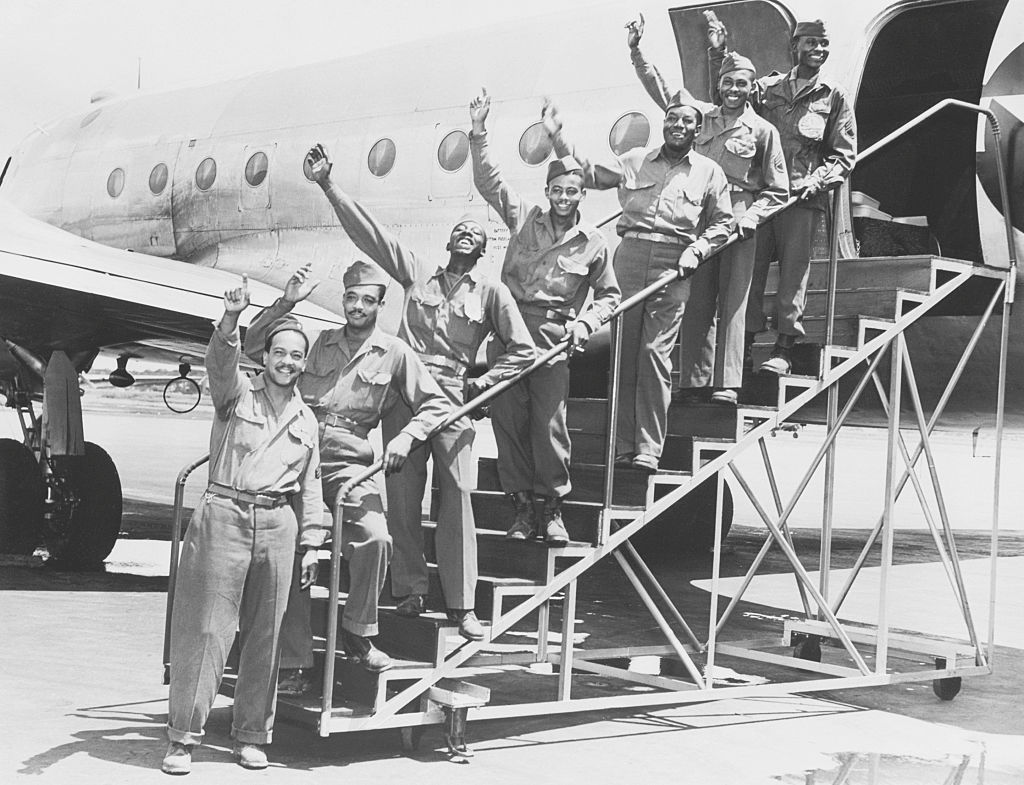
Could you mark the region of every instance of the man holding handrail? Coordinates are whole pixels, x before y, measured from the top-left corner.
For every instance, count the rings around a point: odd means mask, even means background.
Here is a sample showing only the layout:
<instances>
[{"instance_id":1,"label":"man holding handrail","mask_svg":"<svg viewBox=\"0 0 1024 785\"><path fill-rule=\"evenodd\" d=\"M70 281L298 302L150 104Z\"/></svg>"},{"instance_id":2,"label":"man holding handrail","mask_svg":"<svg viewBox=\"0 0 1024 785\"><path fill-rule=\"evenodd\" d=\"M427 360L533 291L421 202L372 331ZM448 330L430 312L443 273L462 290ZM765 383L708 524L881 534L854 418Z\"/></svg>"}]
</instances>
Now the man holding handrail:
<instances>
[{"instance_id":1,"label":"man holding handrail","mask_svg":"<svg viewBox=\"0 0 1024 785\"><path fill-rule=\"evenodd\" d=\"M702 112L678 94L667 102L663 124L663 145L652 149L634 148L608 164L594 164L567 140L555 106L547 103L542 116L558 155L571 155L582 164L587 186L603 189L616 188L623 211L615 229L622 239L614 255L615 274L627 298L671 272L689 273L728 239L734 223L727 178L719 165L693 150L694 137L701 129ZM616 465L627 465L648 472L657 471L665 439L670 398L671 354L690 292L690 279L681 277L672 280L645 301L622 315L622 355L620 367L620 404L616 429Z\"/></svg>"},{"instance_id":2,"label":"man holding handrail","mask_svg":"<svg viewBox=\"0 0 1024 785\"><path fill-rule=\"evenodd\" d=\"M692 278L690 297L683 317L680 338L680 384L689 400L703 400L706 389L712 387L710 401L735 406L742 381L745 352L745 319L756 254L755 232L770 212L786 202L789 182L778 130L754 111L748 100L756 75L754 64L746 57L731 51L719 66L718 91L722 99L721 106L696 100L684 87L681 95L704 112L704 121L693 148L720 164L728 179L737 232L742 239L699 270ZM633 64L645 89L663 109L672 95L660 73L643 55L639 47L644 25L642 17L628 24L627 40Z\"/></svg>"},{"instance_id":3,"label":"man holding handrail","mask_svg":"<svg viewBox=\"0 0 1024 785\"><path fill-rule=\"evenodd\" d=\"M295 319L275 320L264 329L260 352L264 373L252 381L240 371L239 315L251 302L245 277L241 286L224 292L224 312L212 335L205 360L215 413L210 442L209 484L192 517L181 550L170 629L171 656L168 725L169 745L161 766L166 774L189 774L192 748L202 741L205 724L219 688L227 657L238 632L239 662L234 697L232 732L236 761L247 769L265 769L268 764L263 747L271 741L274 720L280 631L291 583L296 542L302 552L300 584L307 588L315 580L317 549L325 540L316 417L295 389L307 363L308 339Z\"/></svg>"},{"instance_id":4,"label":"man holding handrail","mask_svg":"<svg viewBox=\"0 0 1024 785\"><path fill-rule=\"evenodd\" d=\"M579 206L585 195L581 165L570 157L559 158L548 165L545 192L549 204L546 209L521 197L502 176L499 168L490 158L486 126L491 101L485 91L470 104L472 131L470 136L475 185L480 194L501 217L511 234L502 269L502 279L512 292L538 350L547 351L568 338L571 350L582 348L622 297L608 258L607 243L598 228L580 220ZM569 467L571 446L566 419L566 402L569 390L569 356L565 353L535 371L533 375L493 400L491 412L498 452L499 477L503 490L511 496L515 515L506 537L522 540L540 536L551 546L564 545L570 541L561 516L561 501L571 490ZM591 289L594 297L588 308L584 305ZM536 516L535 501L541 504L540 520ZM501 348L493 342L489 358Z\"/></svg>"},{"instance_id":5,"label":"man holding handrail","mask_svg":"<svg viewBox=\"0 0 1024 785\"><path fill-rule=\"evenodd\" d=\"M390 667L390 658L369 640L378 633L378 600L393 551L378 487L372 477L355 487L346 498L336 498L343 484L374 463L373 448L366 437L401 401L413 411L410 421L385 445L383 459L385 474L401 471L415 442L425 440L452 410L451 404L413 350L399 339L381 332L376 321L388 281L378 267L357 260L343 273L345 327L322 332L312 346L306 368L297 381L299 391L316 416L319 427L323 493L336 522L341 521L342 551L350 572L349 590L341 623L343 649L369 671L380 672ZM307 668L313 666L309 592L298 591L294 581L282 632L282 649L287 656L286 665ZM282 297L258 315L246 333L245 350L252 357L272 324L310 295L319 283L311 278L309 264L298 269L288 280Z\"/></svg>"},{"instance_id":6,"label":"man holding handrail","mask_svg":"<svg viewBox=\"0 0 1024 785\"><path fill-rule=\"evenodd\" d=\"M404 288L405 304L399 336L409 344L456 408L480 391L513 376L531 364L535 355L535 346L508 287L484 276L476 264L486 249L487 237L484 224L466 216L452 228L447 248L449 256L446 266L433 265L407 248L366 209L330 179L331 164L323 147L317 144L307 155L310 171L328 199L351 242ZM397 613L414 617L425 610L429 572L424 555L421 511L426 481L428 452L432 457L440 496L435 541L439 573L449 619L459 625L460 635L470 640L483 639L484 631L474 612L477 572L476 525L471 502L472 452L475 430L469 418L461 418L428 440L428 448L412 452L402 472L387 477L388 526L394 541L394 555L391 565L393 594L400 598ZM492 333L502 348L490 361L488 371L478 378L466 379L482 344ZM413 414L401 401L383 418L383 434L386 441L407 425Z\"/></svg>"}]
</instances>

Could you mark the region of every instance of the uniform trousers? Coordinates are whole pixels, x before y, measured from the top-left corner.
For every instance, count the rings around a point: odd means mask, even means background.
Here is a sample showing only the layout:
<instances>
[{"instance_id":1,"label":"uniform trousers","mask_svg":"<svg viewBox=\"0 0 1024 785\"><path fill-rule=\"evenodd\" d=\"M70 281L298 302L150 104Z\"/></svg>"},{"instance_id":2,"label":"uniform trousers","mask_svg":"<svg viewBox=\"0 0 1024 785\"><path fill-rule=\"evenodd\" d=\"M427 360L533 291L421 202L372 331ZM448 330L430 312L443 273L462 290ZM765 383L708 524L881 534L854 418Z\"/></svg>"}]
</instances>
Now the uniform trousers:
<instances>
[{"instance_id":1,"label":"uniform trousers","mask_svg":"<svg viewBox=\"0 0 1024 785\"><path fill-rule=\"evenodd\" d=\"M270 744L275 715L279 635L289 592L297 531L295 513L287 504L273 508L260 507L207 493L196 507L185 537L176 581L171 626L171 672L167 734L171 741L192 745L202 742L204 727L222 679L226 659L238 631L239 653L238 677L234 695L232 734L241 743Z\"/></svg>"},{"instance_id":2,"label":"uniform trousers","mask_svg":"<svg viewBox=\"0 0 1024 785\"><path fill-rule=\"evenodd\" d=\"M625 312L621 318L622 348L619 383L620 397L616 434L616 452L646 454L660 459L666 434L671 380L671 355L690 292L690 279L677 279L660 289L643 303ZM625 300L670 271L677 270L682 246L624 237L615 252L614 269Z\"/></svg>"},{"instance_id":3,"label":"uniform trousers","mask_svg":"<svg viewBox=\"0 0 1024 785\"><path fill-rule=\"evenodd\" d=\"M413 594L427 595L429 587L429 574L424 552L422 521L422 505L426 484L428 456L433 458L433 473L439 492L435 550L446 606L450 609L474 609L477 577L477 546L471 497L473 474L472 449L475 436L474 426L468 418L461 418L420 447L412 451L401 471L387 477L385 481L388 503L387 523L394 542L394 554L391 564L392 594L398 598ZM408 424L413 412L400 401L382 420L384 443L388 442ZM434 377L457 407L464 402L463 380L438 373Z\"/></svg>"},{"instance_id":4,"label":"uniform trousers","mask_svg":"<svg viewBox=\"0 0 1024 785\"><path fill-rule=\"evenodd\" d=\"M757 246L752 280L746 315L746 331L759 332L765 329L764 297L769 267L774 258L779 260L779 281L775 298L776 331L780 334L796 336L805 334L801 322L803 316L810 263L811 247L815 222L821 211L812 207L797 205L779 214L769 222L760 226L756 236Z\"/></svg>"},{"instance_id":5,"label":"uniform trousers","mask_svg":"<svg viewBox=\"0 0 1024 785\"><path fill-rule=\"evenodd\" d=\"M342 520L342 556L348 562L349 588L341 623L342 628L362 637L378 635L378 606L393 548L378 487L372 477L361 483L352 490L346 499L338 499L338 491L345 482L360 473L373 462L372 447L366 439L337 426L321 426L320 442L323 495L335 521ZM300 591L298 580L291 582L287 608L281 633L282 651L287 653L288 667L309 667L313 664L310 590Z\"/></svg>"},{"instance_id":6,"label":"uniform trousers","mask_svg":"<svg viewBox=\"0 0 1024 785\"><path fill-rule=\"evenodd\" d=\"M563 354L538 369L492 401L490 409L498 455L497 462L500 483L505 493L532 492L545 497L560 498L571 492L569 466L571 446L566 419L566 403L569 391L569 362ZM566 334L565 323L525 310L522 315L540 355L562 341ZM504 349L495 338L488 346L488 360L491 365Z\"/></svg>"},{"instance_id":7,"label":"uniform trousers","mask_svg":"<svg viewBox=\"0 0 1024 785\"><path fill-rule=\"evenodd\" d=\"M718 388L738 388L742 386L742 370L747 306L755 264L756 238L751 238L731 246L702 265L692 277L690 294L682 320L680 332L680 386L692 388L712 386ZM752 200L751 193L744 191L732 193L734 216L739 220Z\"/></svg>"}]
</instances>

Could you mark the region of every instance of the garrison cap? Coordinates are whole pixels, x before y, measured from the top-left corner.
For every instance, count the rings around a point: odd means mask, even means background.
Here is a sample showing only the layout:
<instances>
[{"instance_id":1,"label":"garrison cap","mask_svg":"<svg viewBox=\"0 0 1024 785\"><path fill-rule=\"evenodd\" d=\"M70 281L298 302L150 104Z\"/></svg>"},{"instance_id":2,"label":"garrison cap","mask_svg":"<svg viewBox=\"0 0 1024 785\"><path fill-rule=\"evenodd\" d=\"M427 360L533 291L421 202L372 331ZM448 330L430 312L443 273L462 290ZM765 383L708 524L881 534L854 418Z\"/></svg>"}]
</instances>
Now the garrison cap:
<instances>
[{"instance_id":1,"label":"garrison cap","mask_svg":"<svg viewBox=\"0 0 1024 785\"><path fill-rule=\"evenodd\" d=\"M271 326L266 335L265 344L265 350L269 351L271 345L275 336L279 333L288 331L297 332L304 338L307 353L311 344L309 338L299 321L292 316L288 315L277 319Z\"/></svg>"},{"instance_id":2,"label":"garrison cap","mask_svg":"<svg viewBox=\"0 0 1024 785\"><path fill-rule=\"evenodd\" d=\"M702 124L703 118L703 111L691 101L685 98L681 91L676 91L669 99L665 107L666 115L672 108L687 107L693 109L697 116L698 122Z\"/></svg>"},{"instance_id":3,"label":"garrison cap","mask_svg":"<svg viewBox=\"0 0 1024 785\"><path fill-rule=\"evenodd\" d=\"M819 19L810 21L798 22L794 30L793 39L805 36L812 36L822 38L827 37L826 29L823 20Z\"/></svg>"},{"instance_id":4,"label":"garrison cap","mask_svg":"<svg viewBox=\"0 0 1024 785\"><path fill-rule=\"evenodd\" d=\"M720 68L719 77L738 70L749 70L756 75L756 68L750 59L736 52L728 52L725 57Z\"/></svg>"},{"instance_id":5,"label":"garrison cap","mask_svg":"<svg viewBox=\"0 0 1024 785\"><path fill-rule=\"evenodd\" d=\"M343 274L343 284L346 289L361 285L376 285L387 287L389 280L385 273L376 266L357 259Z\"/></svg>"},{"instance_id":6,"label":"garrison cap","mask_svg":"<svg viewBox=\"0 0 1024 785\"><path fill-rule=\"evenodd\" d=\"M567 156L553 160L549 164L547 170L546 183L550 183L553 179L567 173L574 172L579 172L582 176L582 165L572 156Z\"/></svg>"},{"instance_id":7,"label":"garrison cap","mask_svg":"<svg viewBox=\"0 0 1024 785\"><path fill-rule=\"evenodd\" d=\"M487 227L483 221L467 213L458 219L453 226L453 229L460 224L467 223L472 223L478 226L482 231L485 244L488 238Z\"/></svg>"}]
</instances>

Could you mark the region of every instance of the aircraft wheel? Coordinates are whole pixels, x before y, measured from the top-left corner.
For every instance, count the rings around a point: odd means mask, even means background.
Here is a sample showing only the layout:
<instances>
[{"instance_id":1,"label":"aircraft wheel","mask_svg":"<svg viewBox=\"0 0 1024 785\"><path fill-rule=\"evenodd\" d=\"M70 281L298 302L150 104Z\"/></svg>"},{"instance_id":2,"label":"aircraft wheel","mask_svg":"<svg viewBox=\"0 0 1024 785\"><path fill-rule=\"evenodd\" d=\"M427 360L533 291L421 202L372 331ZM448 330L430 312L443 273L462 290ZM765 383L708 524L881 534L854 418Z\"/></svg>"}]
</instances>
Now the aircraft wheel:
<instances>
[{"instance_id":1,"label":"aircraft wheel","mask_svg":"<svg viewBox=\"0 0 1024 785\"><path fill-rule=\"evenodd\" d=\"M816 662L821 662L821 650L819 638L813 637L807 637L795 644L793 650L794 657L800 659Z\"/></svg>"},{"instance_id":2,"label":"aircraft wheel","mask_svg":"<svg viewBox=\"0 0 1024 785\"><path fill-rule=\"evenodd\" d=\"M51 550L51 557L61 564L81 568L93 568L101 564L113 548L120 530L122 511L122 489L117 469L107 452L94 443L86 442L84 456L58 456L54 458L54 466L65 487L67 493L78 501L70 507L70 516L63 534Z\"/></svg>"},{"instance_id":3,"label":"aircraft wheel","mask_svg":"<svg viewBox=\"0 0 1024 785\"><path fill-rule=\"evenodd\" d=\"M412 753L418 751L423 736L426 729L425 726L409 726L400 728L400 737L402 750L407 753Z\"/></svg>"},{"instance_id":4,"label":"aircraft wheel","mask_svg":"<svg viewBox=\"0 0 1024 785\"><path fill-rule=\"evenodd\" d=\"M693 491L652 522L631 539L638 552L645 558L656 561L680 552L693 553L706 552L714 546L715 535L716 481L713 477L705 481ZM728 482L723 484L724 491L722 509L722 541L724 542L731 527L733 516L733 498ZM665 493L659 490L659 497Z\"/></svg>"},{"instance_id":5,"label":"aircraft wheel","mask_svg":"<svg viewBox=\"0 0 1024 785\"><path fill-rule=\"evenodd\" d=\"M21 555L31 555L39 541L39 535L42 522L45 487L41 471L32 451L22 443L13 439L3 438L0 442L0 552Z\"/></svg>"},{"instance_id":6,"label":"aircraft wheel","mask_svg":"<svg viewBox=\"0 0 1024 785\"><path fill-rule=\"evenodd\" d=\"M961 677L947 677L933 680L932 685L934 694L943 701L952 701L962 689L962 681ZM936 669L944 669L946 666L946 658L938 657L935 662Z\"/></svg>"}]
</instances>

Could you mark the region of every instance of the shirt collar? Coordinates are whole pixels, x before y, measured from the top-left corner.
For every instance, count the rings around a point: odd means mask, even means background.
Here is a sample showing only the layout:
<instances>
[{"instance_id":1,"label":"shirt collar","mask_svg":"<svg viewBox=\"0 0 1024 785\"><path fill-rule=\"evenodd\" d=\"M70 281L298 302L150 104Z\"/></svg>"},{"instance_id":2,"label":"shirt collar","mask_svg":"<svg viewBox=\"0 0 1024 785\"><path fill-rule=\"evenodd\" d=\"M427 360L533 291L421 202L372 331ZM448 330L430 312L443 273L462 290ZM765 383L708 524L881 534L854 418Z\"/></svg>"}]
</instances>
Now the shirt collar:
<instances>
[{"instance_id":1,"label":"shirt collar","mask_svg":"<svg viewBox=\"0 0 1024 785\"><path fill-rule=\"evenodd\" d=\"M478 284L482 282L484 278L484 274L478 261L467 273L463 274L469 277L474 283ZM438 265L432 277L433 278L440 278L447 272L447 268L444 266Z\"/></svg>"},{"instance_id":2,"label":"shirt collar","mask_svg":"<svg viewBox=\"0 0 1024 785\"><path fill-rule=\"evenodd\" d=\"M663 151L664 145L662 145L652 150L645 156L648 160L653 161L660 157L664 158L668 163L668 158L665 156ZM690 149L683 158L692 166L693 162L694 148L691 145ZM680 164L672 164L676 166Z\"/></svg>"},{"instance_id":3,"label":"shirt collar","mask_svg":"<svg viewBox=\"0 0 1024 785\"><path fill-rule=\"evenodd\" d=\"M281 416L281 420L290 419L296 406L302 402L301 395L296 384L292 389L292 393ZM266 369L262 373L251 379L251 387L254 392L265 391L267 387L266 378Z\"/></svg>"},{"instance_id":4,"label":"shirt collar","mask_svg":"<svg viewBox=\"0 0 1024 785\"><path fill-rule=\"evenodd\" d=\"M563 237L561 242L564 242L579 234L589 237L588 225L582 222L581 213L577 211L575 224L572 230L567 232ZM554 233L553 224L550 213L550 209L546 210L538 210L534 219L536 223L541 224L547 232Z\"/></svg>"},{"instance_id":5,"label":"shirt collar","mask_svg":"<svg viewBox=\"0 0 1024 785\"><path fill-rule=\"evenodd\" d=\"M368 347L373 347L381 349L386 349L386 341L385 334L378 324L374 328L370 335L363 344L361 348ZM344 334L344 328L338 328L333 330L331 336L324 342L328 344L339 345L347 343Z\"/></svg>"},{"instance_id":6,"label":"shirt collar","mask_svg":"<svg viewBox=\"0 0 1024 785\"><path fill-rule=\"evenodd\" d=\"M820 69L810 80L807 80L805 89L812 90L820 87L828 89L832 89L832 82L826 78ZM797 74L798 68L794 67L787 76L787 80L792 82L794 96L796 93Z\"/></svg>"},{"instance_id":7,"label":"shirt collar","mask_svg":"<svg viewBox=\"0 0 1024 785\"><path fill-rule=\"evenodd\" d=\"M748 101L745 105L743 110L738 118L738 122L746 126L749 130L753 130L756 121L757 113ZM721 118L722 120L726 119L722 113L722 108L719 104L705 113L705 120L709 117Z\"/></svg>"}]
</instances>

